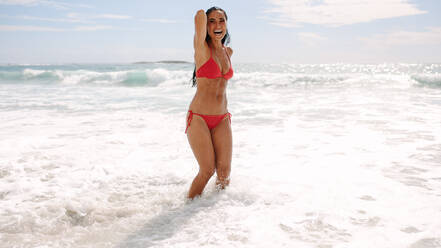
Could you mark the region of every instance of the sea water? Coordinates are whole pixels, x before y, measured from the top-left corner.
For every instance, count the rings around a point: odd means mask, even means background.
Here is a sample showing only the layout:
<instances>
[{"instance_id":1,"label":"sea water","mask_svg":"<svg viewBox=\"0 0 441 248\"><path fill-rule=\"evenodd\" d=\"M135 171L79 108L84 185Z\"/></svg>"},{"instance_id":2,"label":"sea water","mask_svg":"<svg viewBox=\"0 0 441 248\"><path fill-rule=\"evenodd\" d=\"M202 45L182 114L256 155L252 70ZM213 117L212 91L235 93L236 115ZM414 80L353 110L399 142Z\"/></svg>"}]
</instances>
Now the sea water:
<instances>
[{"instance_id":1,"label":"sea water","mask_svg":"<svg viewBox=\"0 0 441 248\"><path fill-rule=\"evenodd\" d=\"M441 246L441 64L234 64L235 75L228 83L228 109L232 114L233 148L231 184L226 190L217 191L212 178L201 197L189 202L185 196L198 167L184 133L186 112L196 89L190 86L194 65L182 63L148 63L116 65L0 65L0 247L306 247L389 247L432 248Z\"/></svg>"}]
</instances>

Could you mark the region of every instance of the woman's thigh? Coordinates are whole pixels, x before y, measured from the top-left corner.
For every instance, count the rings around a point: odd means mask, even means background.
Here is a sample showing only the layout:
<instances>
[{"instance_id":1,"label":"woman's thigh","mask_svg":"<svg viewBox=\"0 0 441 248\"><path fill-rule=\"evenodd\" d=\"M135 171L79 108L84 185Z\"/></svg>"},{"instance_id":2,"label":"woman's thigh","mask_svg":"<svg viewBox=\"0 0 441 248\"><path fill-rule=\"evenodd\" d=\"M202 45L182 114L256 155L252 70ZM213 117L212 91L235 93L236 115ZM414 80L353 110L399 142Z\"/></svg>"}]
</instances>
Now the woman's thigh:
<instances>
[{"instance_id":1,"label":"woman's thigh","mask_svg":"<svg viewBox=\"0 0 441 248\"><path fill-rule=\"evenodd\" d=\"M193 117L187 131L187 137L192 150L197 160L201 170L210 171L214 170L215 166L215 153L213 145L210 131L207 126L204 120L200 116L193 115Z\"/></svg>"},{"instance_id":2,"label":"woman's thigh","mask_svg":"<svg viewBox=\"0 0 441 248\"><path fill-rule=\"evenodd\" d=\"M229 118L227 116L218 126L211 131L212 141L214 149L216 164L216 169L218 176L223 177L228 177L231 169L232 151L232 132Z\"/></svg>"}]
</instances>

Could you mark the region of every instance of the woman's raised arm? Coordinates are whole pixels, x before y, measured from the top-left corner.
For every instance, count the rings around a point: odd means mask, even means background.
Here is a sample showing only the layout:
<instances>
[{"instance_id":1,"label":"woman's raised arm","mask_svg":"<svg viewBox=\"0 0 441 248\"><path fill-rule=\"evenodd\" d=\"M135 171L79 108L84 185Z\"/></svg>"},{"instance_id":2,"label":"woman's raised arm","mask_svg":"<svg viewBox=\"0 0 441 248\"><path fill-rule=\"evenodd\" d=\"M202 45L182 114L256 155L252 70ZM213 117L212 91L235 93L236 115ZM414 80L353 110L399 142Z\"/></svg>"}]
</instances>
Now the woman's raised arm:
<instances>
[{"instance_id":1,"label":"woman's raised arm","mask_svg":"<svg viewBox=\"0 0 441 248\"><path fill-rule=\"evenodd\" d=\"M198 48L202 48L204 45L205 40L207 31L207 17L204 10L200 9L202 10L197 11L196 15L195 16L195 27L194 46L195 50Z\"/></svg>"}]
</instances>

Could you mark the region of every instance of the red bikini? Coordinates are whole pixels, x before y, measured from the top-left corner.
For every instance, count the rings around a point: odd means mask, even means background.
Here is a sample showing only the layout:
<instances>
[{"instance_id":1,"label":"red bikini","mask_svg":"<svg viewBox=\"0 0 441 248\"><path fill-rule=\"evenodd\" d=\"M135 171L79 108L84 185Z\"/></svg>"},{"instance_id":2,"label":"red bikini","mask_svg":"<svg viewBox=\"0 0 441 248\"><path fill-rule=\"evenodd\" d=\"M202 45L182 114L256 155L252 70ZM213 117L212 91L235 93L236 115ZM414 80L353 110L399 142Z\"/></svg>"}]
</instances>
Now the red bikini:
<instances>
[{"instance_id":1,"label":"red bikini","mask_svg":"<svg viewBox=\"0 0 441 248\"><path fill-rule=\"evenodd\" d=\"M222 74L221 70L217 64L214 60L212 56L212 50L210 47L210 57L196 72L196 77L199 78L203 77L206 78L213 79L221 77L227 80L233 77L233 71L230 59L227 53L229 61L230 67L227 73ZM218 115L206 115L195 113L190 110L188 112L187 124L185 132L186 134L189 127L193 117L193 115L197 115L203 118L206 123L210 131L217 126L227 115L231 125L231 114L228 112L224 114Z\"/></svg>"},{"instance_id":2,"label":"red bikini","mask_svg":"<svg viewBox=\"0 0 441 248\"><path fill-rule=\"evenodd\" d=\"M197 115L203 118L207 125L209 129L210 130L211 130L217 126L227 115L228 117L231 125L231 114L228 112L224 114L220 115L204 115L192 112L190 109L188 112L187 124L185 132L186 134L189 127L193 117L193 115Z\"/></svg>"},{"instance_id":3,"label":"red bikini","mask_svg":"<svg viewBox=\"0 0 441 248\"><path fill-rule=\"evenodd\" d=\"M233 75L233 70L231 64L230 58L229 57L227 53L227 55L229 59L230 65L229 71L225 74L222 74L221 70L217 64L214 60L212 56L212 50L210 47L210 57L196 72L196 77L203 77L211 79L222 77L227 80L229 80Z\"/></svg>"}]
</instances>

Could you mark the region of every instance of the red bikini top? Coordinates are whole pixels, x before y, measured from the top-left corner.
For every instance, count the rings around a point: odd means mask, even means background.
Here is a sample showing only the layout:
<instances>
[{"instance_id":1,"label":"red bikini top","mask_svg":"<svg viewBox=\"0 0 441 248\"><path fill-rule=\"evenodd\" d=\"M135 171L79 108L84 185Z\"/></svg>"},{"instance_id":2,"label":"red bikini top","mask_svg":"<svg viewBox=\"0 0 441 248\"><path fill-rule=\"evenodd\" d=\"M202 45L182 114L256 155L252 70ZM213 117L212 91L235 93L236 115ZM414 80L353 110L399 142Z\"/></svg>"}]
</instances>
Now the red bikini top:
<instances>
[{"instance_id":1,"label":"red bikini top","mask_svg":"<svg viewBox=\"0 0 441 248\"><path fill-rule=\"evenodd\" d=\"M211 79L222 77L227 80L229 80L233 75L233 71L230 59L228 55L227 53L227 55L229 59L230 65L229 71L225 74L222 74L221 70L217 64L212 57L212 50L210 47L210 57L196 72L196 77L203 77Z\"/></svg>"}]
</instances>

